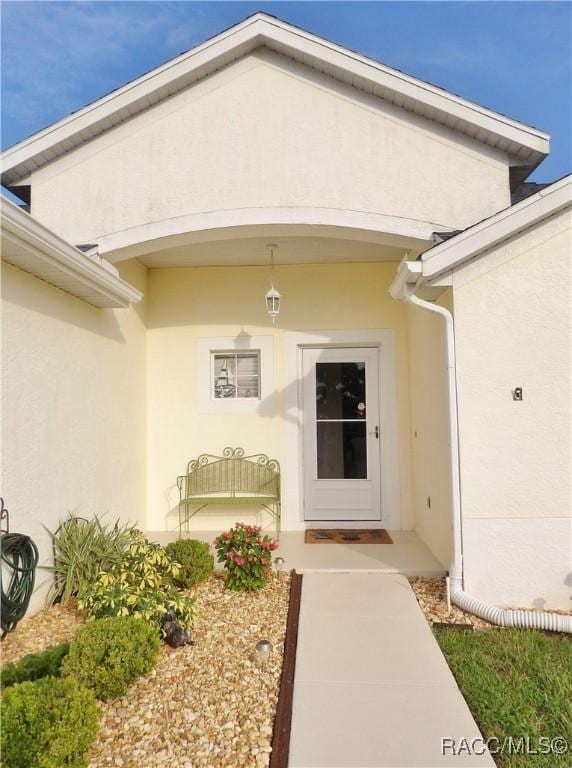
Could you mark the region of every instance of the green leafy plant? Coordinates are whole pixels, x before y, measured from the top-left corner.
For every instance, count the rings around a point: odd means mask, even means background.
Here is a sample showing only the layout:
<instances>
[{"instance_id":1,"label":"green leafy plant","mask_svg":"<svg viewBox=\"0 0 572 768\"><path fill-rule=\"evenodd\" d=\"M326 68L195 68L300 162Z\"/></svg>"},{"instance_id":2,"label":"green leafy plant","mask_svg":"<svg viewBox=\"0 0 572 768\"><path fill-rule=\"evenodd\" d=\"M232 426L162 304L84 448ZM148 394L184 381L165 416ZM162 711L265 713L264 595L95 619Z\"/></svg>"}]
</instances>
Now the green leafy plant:
<instances>
[{"instance_id":1,"label":"green leafy plant","mask_svg":"<svg viewBox=\"0 0 572 768\"><path fill-rule=\"evenodd\" d=\"M173 584L180 574L180 565L172 560L160 545L147 542L141 534L132 537L131 543L119 562L114 565L107 571L100 572L94 582L85 586L79 595L78 607L94 618L136 616L144 618L158 630L162 629L163 617L168 610L174 613L182 628L190 630L197 616L195 599L181 593Z\"/></svg>"},{"instance_id":2,"label":"green leafy plant","mask_svg":"<svg viewBox=\"0 0 572 768\"><path fill-rule=\"evenodd\" d=\"M87 765L87 754L97 736L99 713L93 693L72 679L46 677L34 682L26 682L9 687L3 695L1 740L2 764L8 768L83 768Z\"/></svg>"},{"instance_id":3,"label":"green leafy plant","mask_svg":"<svg viewBox=\"0 0 572 768\"><path fill-rule=\"evenodd\" d=\"M141 618L131 617L107 618L90 622L79 631L71 642L69 653L62 666L62 675L72 677L85 687L90 688L98 699L121 696L138 677L151 671L157 659L160 643L160 639L155 629Z\"/></svg>"},{"instance_id":4,"label":"green leafy plant","mask_svg":"<svg viewBox=\"0 0 572 768\"><path fill-rule=\"evenodd\" d=\"M180 539L167 545L166 551L170 558L181 566L175 581L176 585L182 588L188 588L198 583L208 580L214 570L214 557L210 554L208 543L190 539Z\"/></svg>"},{"instance_id":5,"label":"green leafy plant","mask_svg":"<svg viewBox=\"0 0 572 768\"><path fill-rule=\"evenodd\" d=\"M22 682L35 680L50 676L59 676L59 671L65 657L69 651L69 642L48 648L40 653L27 655L16 662L5 665L2 669L0 675L2 688L6 688Z\"/></svg>"},{"instance_id":6,"label":"green leafy plant","mask_svg":"<svg viewBox=\"0 0 572 768\"><path fill-rule=\"evenodd\" d=\"M236 522L235 527L217 537L214 542L219 562L223 563L227 572L226 581L228 588L237 591L255 591L264 587L267 582L271 572L271 552L278 548L279 543L267 535L261 533L261 526L251 526Z\"/></svg>"},{"instance_id":7,"label":"green leafy plant","mask_svg":"<svg viewBox=\"0 0 572 768\"><path fill-rule=\"evenodd\" d=\"M119 561L134 536L139 533L131 525L120 525L118 520L112 527L103 523L97 515L89 520L75 517L70 513L54 533L48 530L53 542L55 557L54 566L44 567L54 575L54 583L50 593L51 602L66 601L80 593L86 585L93 582L101 570L107 570Z\"/></svg>"}]
</instances>

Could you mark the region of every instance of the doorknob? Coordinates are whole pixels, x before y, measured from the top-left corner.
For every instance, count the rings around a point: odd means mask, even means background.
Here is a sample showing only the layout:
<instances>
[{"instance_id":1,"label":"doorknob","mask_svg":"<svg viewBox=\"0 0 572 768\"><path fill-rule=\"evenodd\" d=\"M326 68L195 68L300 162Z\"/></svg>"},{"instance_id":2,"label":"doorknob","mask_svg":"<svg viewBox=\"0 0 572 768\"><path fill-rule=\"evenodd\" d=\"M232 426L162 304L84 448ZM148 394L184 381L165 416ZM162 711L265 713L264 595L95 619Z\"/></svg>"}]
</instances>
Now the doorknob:
<instances>
[{"instance_id":1,"label":"doorknob","mask_svg":"<svg viewBox=\"0 0 572 768\"><path fill-rule=\"evenodd\" d=\"M374 435L375 435L376 439L379 439L379 427L380 426L376 425L374 430L370 431L369 434Z\"/></svg>"}]
</instances>

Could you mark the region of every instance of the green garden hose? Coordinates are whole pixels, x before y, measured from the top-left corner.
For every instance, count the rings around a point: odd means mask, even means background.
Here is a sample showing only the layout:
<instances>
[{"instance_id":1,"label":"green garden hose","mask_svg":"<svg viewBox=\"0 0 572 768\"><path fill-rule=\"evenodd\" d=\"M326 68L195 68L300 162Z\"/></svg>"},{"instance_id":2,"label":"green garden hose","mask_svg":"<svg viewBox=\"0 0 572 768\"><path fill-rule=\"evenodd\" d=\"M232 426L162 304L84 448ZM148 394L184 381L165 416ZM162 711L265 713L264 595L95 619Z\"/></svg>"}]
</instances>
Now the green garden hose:
<instances>
[{"instance_id":1,"label":"green garden hose","mask_svg":"<svg viewBox=\"0 0 572 768\"><path fill-rule=\"evenodd\" d=\"M1 594L1 622L2 638L13 629L26 613L34 587L35 579L35 571L39 557L37 546L29 536L17 533L4 533L0 540L1 562L0 580ZM4 590L4 575L6 571L11 572L8 587Z\"/></svg>"}]
</instances>

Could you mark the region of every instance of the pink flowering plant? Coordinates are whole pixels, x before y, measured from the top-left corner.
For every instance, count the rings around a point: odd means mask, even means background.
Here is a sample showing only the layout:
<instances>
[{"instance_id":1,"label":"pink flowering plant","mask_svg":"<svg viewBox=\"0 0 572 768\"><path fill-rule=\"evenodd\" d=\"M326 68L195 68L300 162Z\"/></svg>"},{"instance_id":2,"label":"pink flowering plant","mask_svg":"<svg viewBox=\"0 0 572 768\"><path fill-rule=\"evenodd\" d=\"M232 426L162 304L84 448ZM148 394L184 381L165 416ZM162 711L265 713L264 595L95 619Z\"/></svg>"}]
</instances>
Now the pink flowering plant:
<instances>
[{"instance_id":1,"label":"pink flowering plant","mask_svg":"<svg viewBox=\"0 0 572 768\"><path fill-rule=\"evenodd\" d=\"M271 573L271 564L272 552L278 548L278 542L262 532L262 527L236 523L234 527L218 536L213 543L217 553L218 561L224 564L227 573L226 582L229 589L236 591L256 591L264 587Z\"/></svg>"}]
</instances>

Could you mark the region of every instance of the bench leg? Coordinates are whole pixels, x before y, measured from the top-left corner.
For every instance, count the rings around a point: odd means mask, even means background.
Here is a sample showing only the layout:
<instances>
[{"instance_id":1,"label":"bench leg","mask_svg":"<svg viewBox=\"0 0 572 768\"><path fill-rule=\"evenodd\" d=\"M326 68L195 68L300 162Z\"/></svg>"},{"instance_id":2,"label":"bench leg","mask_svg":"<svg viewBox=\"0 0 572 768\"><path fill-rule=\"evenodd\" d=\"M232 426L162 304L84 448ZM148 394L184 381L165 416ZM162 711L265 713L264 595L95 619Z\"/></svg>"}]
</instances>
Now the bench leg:
<instances>
[{"instance_id":1,"label":"bench leg","mask_svg":"<svg viewBox=\"0 0 572 768\"><path fill-rule=\"evenodd\" d=\"M276 533L276 538L279 542L280 537L281 527L281 503L277 502L275 506L275 511Z\"/></svg>"}]
</instances>

